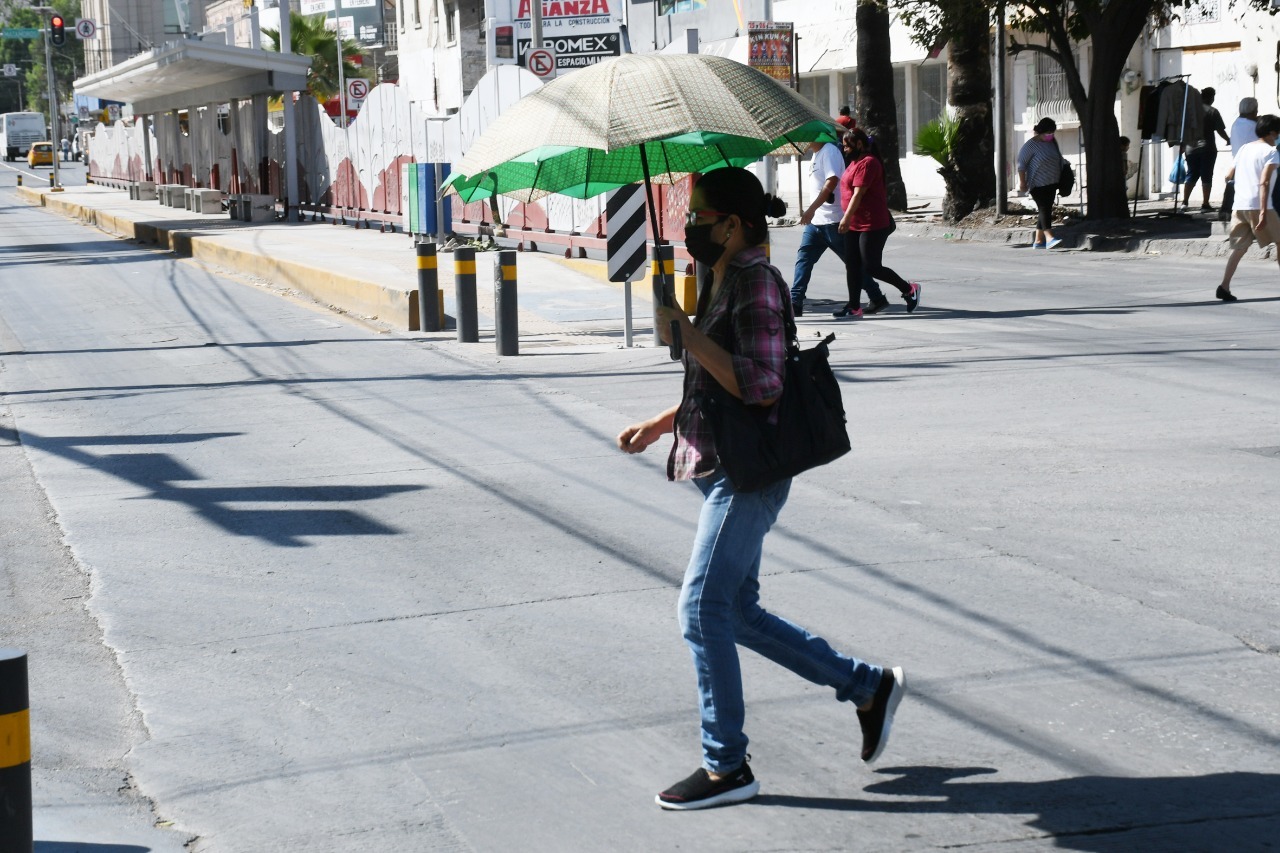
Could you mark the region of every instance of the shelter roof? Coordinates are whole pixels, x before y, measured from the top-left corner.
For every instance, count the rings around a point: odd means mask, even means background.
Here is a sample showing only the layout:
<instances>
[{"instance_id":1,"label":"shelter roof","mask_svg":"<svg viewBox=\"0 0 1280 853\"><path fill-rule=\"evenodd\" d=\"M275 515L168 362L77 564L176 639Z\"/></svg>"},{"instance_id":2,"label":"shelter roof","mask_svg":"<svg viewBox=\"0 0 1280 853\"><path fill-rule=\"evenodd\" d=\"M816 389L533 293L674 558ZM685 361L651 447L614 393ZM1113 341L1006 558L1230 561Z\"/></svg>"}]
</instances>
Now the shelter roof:
<instances>
[{"instance_id":1,"label":"shelter roof","mask_svg":"<svg viewBox=\"0 0 1280 853\"><path fill-rule=\"evenodd\" d=\"M261 95L304 90L310 57L189 39L170 42L99 72L76 80L74 86L77 94L132 104L134 114L149 114Z\"/></svg>"}]
</instances>

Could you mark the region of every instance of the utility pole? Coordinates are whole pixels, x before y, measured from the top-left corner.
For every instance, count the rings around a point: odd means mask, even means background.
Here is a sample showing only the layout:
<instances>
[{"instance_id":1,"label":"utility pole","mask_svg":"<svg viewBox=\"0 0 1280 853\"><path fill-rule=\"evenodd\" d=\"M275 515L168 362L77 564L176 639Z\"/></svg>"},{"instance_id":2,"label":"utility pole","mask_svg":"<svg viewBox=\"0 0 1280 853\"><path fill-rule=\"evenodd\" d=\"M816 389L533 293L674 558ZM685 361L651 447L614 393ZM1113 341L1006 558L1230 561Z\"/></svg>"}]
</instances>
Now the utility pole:
<instances>
[{"instance_id":1,"label":"utility pole","mask_svg":"<svg viewBox=\"0 0 1280 853\"><path fill-rule=\"evenodd\" d=\"M995 129L996 137L996 214L1002 216L1008 213L1007 125L1005 95L1006 87L1006 44L1005 21L1005 0L1000 0L997 6L996 49L994 107L996 115Z\"/></svg>"},{"instance_id":2,"label":"utility pole","mask_svg":"<svg viewBox=\"0 0 1280 853\"><path fill-rule=\"evenodd\" d=\"M531 37L530 50L539 49L543 47L543 25L541 0L532 0L530 8L531 26Z\"/></svg>"}]
</instances>

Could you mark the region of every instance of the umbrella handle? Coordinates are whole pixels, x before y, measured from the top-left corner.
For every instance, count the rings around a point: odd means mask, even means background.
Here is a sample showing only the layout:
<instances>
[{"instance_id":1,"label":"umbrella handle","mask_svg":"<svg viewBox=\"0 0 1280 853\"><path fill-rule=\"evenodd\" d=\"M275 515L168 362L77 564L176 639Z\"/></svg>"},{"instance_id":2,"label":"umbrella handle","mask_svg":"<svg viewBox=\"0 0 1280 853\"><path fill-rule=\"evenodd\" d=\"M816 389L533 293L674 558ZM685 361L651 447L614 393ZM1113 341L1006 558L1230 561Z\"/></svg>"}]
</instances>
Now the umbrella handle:
<instances>
[{"instance_id":1,"label":"umbrella handle","mask_svg":"<svg viewBox=\"0 0 1280 853\"><path fill-rule=\"evenodd\" d=\"M683 347L682 342L682 336L679 324L673 320L670 325L670 336L669 353L670 359L674 361L682 358Z\"/></svg>"}]
</instances>

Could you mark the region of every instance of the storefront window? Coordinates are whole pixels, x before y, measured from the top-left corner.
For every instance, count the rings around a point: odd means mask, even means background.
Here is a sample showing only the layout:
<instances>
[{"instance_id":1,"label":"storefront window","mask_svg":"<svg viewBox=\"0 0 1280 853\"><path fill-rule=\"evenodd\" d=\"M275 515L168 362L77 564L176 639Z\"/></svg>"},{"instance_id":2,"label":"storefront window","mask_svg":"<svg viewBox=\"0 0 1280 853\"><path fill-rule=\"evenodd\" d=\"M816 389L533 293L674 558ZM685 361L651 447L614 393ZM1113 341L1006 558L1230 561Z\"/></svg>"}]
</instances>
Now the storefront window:
<instances>
[{"instance_id":1,"label":"storefront window","mask_svg":"<svg viewBox=\"0 0 1280 853\"><path fill-rule=\"evenodd\" d=\"M839 88L838 95L837 111L840 106L848 106L853 114L856 115L857 100L856 93L857 81L856 72L838 73L838 84Z\"/></svg>"},{"instance_id":2,"label":"storefront window","mask_svg":"<svg viewBox=\"0 0 1280 853\"><path fill-rule=\"evenodd\" d=\"M812 103L819 109L825 112L830 111L830 78L826 75L812 77L802 77L800 81L799 92L804 98Z\"/></svg>"},{"instance_id":3,"label":"storefront window","mask_svg":"<svg viewBox=\"0 0 1280 853\"><path fill-rule=\"evenodd\" d=\"M893 68L893 76L894 94L896 105L896 116L898 136L898 159L904 158L908 150L908 139L909 131L906 121L906 98L905 67L898 66Z\"/></svg>"},{"instance_id":4,"label":"storefront window","mask_svg":"<svg viewBox=\"0 0 1280 853\"><path fill-rule=\"evenodd\" d=\"M939 63L917 67L916 112L916 130L937 118L945 111L946 99L946 64Z\"/></svg>"}]
</instances>

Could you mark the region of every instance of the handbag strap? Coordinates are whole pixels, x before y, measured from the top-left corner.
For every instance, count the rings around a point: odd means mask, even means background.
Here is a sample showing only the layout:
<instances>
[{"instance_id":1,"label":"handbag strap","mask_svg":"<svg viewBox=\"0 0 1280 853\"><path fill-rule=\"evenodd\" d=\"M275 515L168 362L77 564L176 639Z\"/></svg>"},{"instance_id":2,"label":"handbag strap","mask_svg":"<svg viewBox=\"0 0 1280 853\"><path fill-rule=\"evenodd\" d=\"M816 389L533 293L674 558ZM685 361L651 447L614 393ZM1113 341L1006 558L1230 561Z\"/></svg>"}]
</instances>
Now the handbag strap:
<instances>
[{"instance_id":1,"label":"handbag strap","mask_svg":"<svg viewBox=\"0 0 1280 853\"><path fill-rule=\"evenodd\" d=\"M788 350L799 348L798 331L791 306L790 293L784 278L779 270L767 262L762 265L770 274L778 288L783 308L783 314L787 332ZM732 325L737 294L737 288L733 288L728 295L728 317ZM734 337L731 330L729 351L733 352L732 344ZM707 308L700 301L699 310L701 311ZM709 287L704 291L709 294Z\"/></svg>"}]
</instances>

